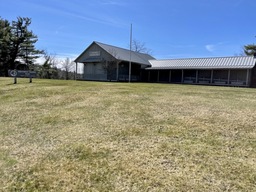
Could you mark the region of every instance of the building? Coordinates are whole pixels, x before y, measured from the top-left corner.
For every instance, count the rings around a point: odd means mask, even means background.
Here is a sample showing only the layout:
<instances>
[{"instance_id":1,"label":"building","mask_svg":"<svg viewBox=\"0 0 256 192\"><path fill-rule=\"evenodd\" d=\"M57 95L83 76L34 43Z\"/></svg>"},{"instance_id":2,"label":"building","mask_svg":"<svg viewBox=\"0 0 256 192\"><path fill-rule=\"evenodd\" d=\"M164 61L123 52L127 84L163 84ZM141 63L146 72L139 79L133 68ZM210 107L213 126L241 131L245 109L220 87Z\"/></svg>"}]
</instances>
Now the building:
<instances>
[{"instance_id":1,"label":"building","mask_svg":"<svg viewBox=\"0 0 256 192\"><path fill-rule=\"evenodd\" d=\"M101 43L94 41L82 54L75 59L75 63L84 63L84 68L83 79L86 80L111 81L129 81L129 75L130 73L130 81L141 81L141 74L142 70L151 66L149 61L154 59L151 55L136 52L121 48ZM131 71L129 73L129 68Z\"/></svg>"},{"instance_id":2,"label":"building","mask_svg":"<svg viewBox=\"0 0 256 192\"><path fill-rule=\"evenodd\" d=\"M137 81L152 82L173 83L196 84L229 86L252 87L256 87L256 57L252 56L215 57L211 58L200 58L178 59L157 60L149 55L135 52L125 49L97 42L93 42L75 61L77 63L84 63L84 69L83 80L115 81L129 81L129 65L131 61L131 70L130 81Z\"/></svg>"},{"instance_id":3,"label":"building","mask_svg":"<svg viewBox=\"0 0 256 192\"><path fill-rule=\"evenodd\" d=\"M180 59L158 60L150 60L151 67L147 68L148 74L148 81L153 82L181 83L194 84L220 85L235 86L245 86L247 87L256 85L256 70L255 66L256 62L256 58L252 56L238 56L236 57L225 57L203 58Z\"/></svg>"}]
</instances>

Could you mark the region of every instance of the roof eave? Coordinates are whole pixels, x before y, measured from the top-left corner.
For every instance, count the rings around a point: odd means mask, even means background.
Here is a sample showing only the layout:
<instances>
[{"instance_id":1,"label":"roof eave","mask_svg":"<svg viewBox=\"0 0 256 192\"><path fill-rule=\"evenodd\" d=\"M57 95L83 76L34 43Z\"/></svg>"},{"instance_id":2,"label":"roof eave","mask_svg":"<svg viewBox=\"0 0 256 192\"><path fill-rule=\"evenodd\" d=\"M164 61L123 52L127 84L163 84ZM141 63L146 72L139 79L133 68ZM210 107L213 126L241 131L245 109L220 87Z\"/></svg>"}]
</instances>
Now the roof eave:
<instances>
[{"instance_id":1,"label":"roof eave","mask_svg":"<svg viewBox=\"0 0 256 192\"><path fill-rule=\"evenodd\" d=\"M196 67L151 67L145 69L147 70L225 70L240 69L251 69L255 66L238 67L237 67L233 66L235 67L208 67L210 68L204 67L200 67L202 68Z\"/></svg>"}]
</instances>

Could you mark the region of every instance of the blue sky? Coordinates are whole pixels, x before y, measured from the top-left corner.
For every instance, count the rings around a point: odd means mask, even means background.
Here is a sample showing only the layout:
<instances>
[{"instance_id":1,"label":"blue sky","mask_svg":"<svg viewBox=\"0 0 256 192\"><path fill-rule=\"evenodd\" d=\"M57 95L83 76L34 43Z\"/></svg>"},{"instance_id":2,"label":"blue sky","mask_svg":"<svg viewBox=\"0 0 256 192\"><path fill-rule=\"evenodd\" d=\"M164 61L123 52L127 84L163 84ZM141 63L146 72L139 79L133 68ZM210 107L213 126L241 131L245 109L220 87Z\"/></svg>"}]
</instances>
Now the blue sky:
<instances>
[{"instance_id":1,"label":"blue sky","mask_svg":"<svg viewBox=\"0 0 256 192\"><path fill-rule=\"evenodd\" d=\"M129 49L130 25L133 24L133 38L141 42L145 42L146 47L152 50L152 55L158 59L174 58L199 57L230 56L241 54L243 45L256 42L256 30L255 15L256 5L255 0L144 0L8 0L0 0L0 5L1 9L0 16L10 21L15 20L18 16L29 17L33 20L30 28L38 37L37 48L47 50L48 53L53 54L59 57L69 57L73 59L79 55L89 45L94 41L96 41Z\"/></svg>"}]
</instances>

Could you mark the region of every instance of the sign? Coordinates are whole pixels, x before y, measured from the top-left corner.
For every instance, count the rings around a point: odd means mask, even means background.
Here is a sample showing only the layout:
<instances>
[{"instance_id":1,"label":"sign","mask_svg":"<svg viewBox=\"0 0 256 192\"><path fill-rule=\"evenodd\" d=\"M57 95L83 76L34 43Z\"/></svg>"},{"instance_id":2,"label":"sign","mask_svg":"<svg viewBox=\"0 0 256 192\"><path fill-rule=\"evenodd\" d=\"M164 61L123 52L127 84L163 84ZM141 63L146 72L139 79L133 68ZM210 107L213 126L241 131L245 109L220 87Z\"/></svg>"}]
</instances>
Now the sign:
<instances>
[{"instance_id":1,"label":"sign","mask_svg":"<svg viewBox=\"0 0 256 192\"><path fill-rule=\"evenodd\" d=\"M32 83L32 78L35 78L36 77L36 73L35 71L31 71L15 70L8 70L9 76L14 77L14 84L18 83L17 82L17 77L28 78L29 78L29 83Z\"/></svg>"},{"instance_id":2,"label":"sign","mask_svg":"<svg viewBox=\"0 0 256 192\"><path fill-rule=\"evenodd\" d=\"M95 57L100 56L100 51L90 51L89 54L90 57Z\"/></svg>"},{"instance_id":3,"label":"sign","mask_svg":"<svg viewBox=\"0 0 256 192\"><path fill-rule=\"evenodd\" d=\"M15 70L11 70L9 73L9 75L13 77L17 76L17 71Z\"/></svg>"},{"instance_id":4,"label":"sign","mask_svg":"<svg viewBox=\"0 0 256 192\"><path fill-rule=\"evenodd\" d=\"M36 76L36 72L34 71L30 71L16 70L9 70L8 73L9 71L9 76L14 77L22 77L31 78L35 78Z\"/></svg>"}]
</instances>

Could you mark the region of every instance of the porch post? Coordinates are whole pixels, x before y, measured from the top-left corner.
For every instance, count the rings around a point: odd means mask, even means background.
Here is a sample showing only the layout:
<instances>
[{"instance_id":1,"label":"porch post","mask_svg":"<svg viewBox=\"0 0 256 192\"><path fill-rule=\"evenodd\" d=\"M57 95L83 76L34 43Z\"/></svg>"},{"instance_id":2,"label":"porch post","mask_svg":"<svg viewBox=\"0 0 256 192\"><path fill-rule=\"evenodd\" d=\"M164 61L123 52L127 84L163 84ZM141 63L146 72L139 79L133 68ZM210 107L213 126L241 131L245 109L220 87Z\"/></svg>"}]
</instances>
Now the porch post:
<instances>
[{"instance_id":1,"label":"porch post","mask_svg":"<svg viewBox=\"0 0 256 192\"><path fill-rule=\"evenodd\" d=\"M211 82L210 82L212 85L213 81L213 70L211 70Z\"/></svg>"},{"instance_id":2,"label":"porch post","mask_svg":"<svg viewBox=\"0 0 256 192\"><path fill-rule=\"evenodd\" d=\"M148 82L150 82L150 70L148 70Z\"/></svg>"},{"instance_id":3,"label":"porch post","mask_svg":"<svg viewBox=\"0 0 256 192\"><path fill-rule=\"evenodd\" d=\"M230 84L230 68L228 71L228 84Z\"/></svg>"},{"instance_id":4,"label":"porch post","mask_svg":"<svg viewBox=\"0 0 256 192\"><path fill-rule=\"evenodd\" d=\"M75 81L77 78L77 62L74 63L76 63L75 76Z\"/></svg>"},{"instance_id":5,"label":"porch post","mask_svg":"<svg viewBox=\"0 0 256 192\"><path fill-rule=\"evenodd\" d=\"M196 70L196 83L198 83L198 70Z\"/></svg>"},{"instance_id":6,"label":"porch post","mask_svg":"<svg viewBox=\"0 0 256 192\"><path fill-rule=\"evenodd\" d=\"M158 71L157 78L157 82L159 82L159 69Z\"/></svg>"},{"instance_id":7,"label":"porch post","mask_svg":"<svg viewBox=\"0 0 256 192\"><path fill-rule=\"evenodd\" d=\"M117 72L116 77L116 81L120 80L119 79L119 62L117 62L117 70L116 74Z\"/></svg>"},{"instance_id":8,"label":"porch post","mask_svg":"<svg viewBox=\"0 0 256 192\"><path fill-rule=\"evenodd\" d=\"M105 60L105 66L106 66L105 72L106 71L106 74L107 76L106 76L106 80L109 80L109 68L110 68L110 65L109 62L107 60ZM93 75L95 75L95 70L93 71ZM94 63L94 66L95 66L95 63ZM104 62L104 61L103 61ZM95 68L94 68L95 69Z\"/></svg>"},{"instance_id":9,"label":"porch post","mask_svg":"<svg viewBox=\"0 0 256 192\"><path fill-rule=\"evenodd\" d=\"M249 69L247 69L246 84L246 86L249 86Z\"/></svg>"},{"instance_id":10,"label":"porch post","mask_svg":"<svg viewBox=\"0 0 256 192\"><path fill-rule=\"evenodd\" d=\"M85 78L85 73L86 67L86 63L83 63L83 73L82 76L84 80Z\"/></svg>"},{"instance_id":11,"label":"porch post","mask_svg":"<svg viewBox=\"0 0 256 192\"><path fill-rule=\"evenodd\" d=\"M169 83L171 83L171 69L169 72Z\"/></svg>"},{"instance_id":12,"label":"porch post","mask_svg":"<svg viewBox=\"0 0 256 192\"><path fill-rule=\"evenodd\" d=\"M181 83L185 82L184 81L184 70L182 68L182 76Z\"/></svg>"}]
</instances>

